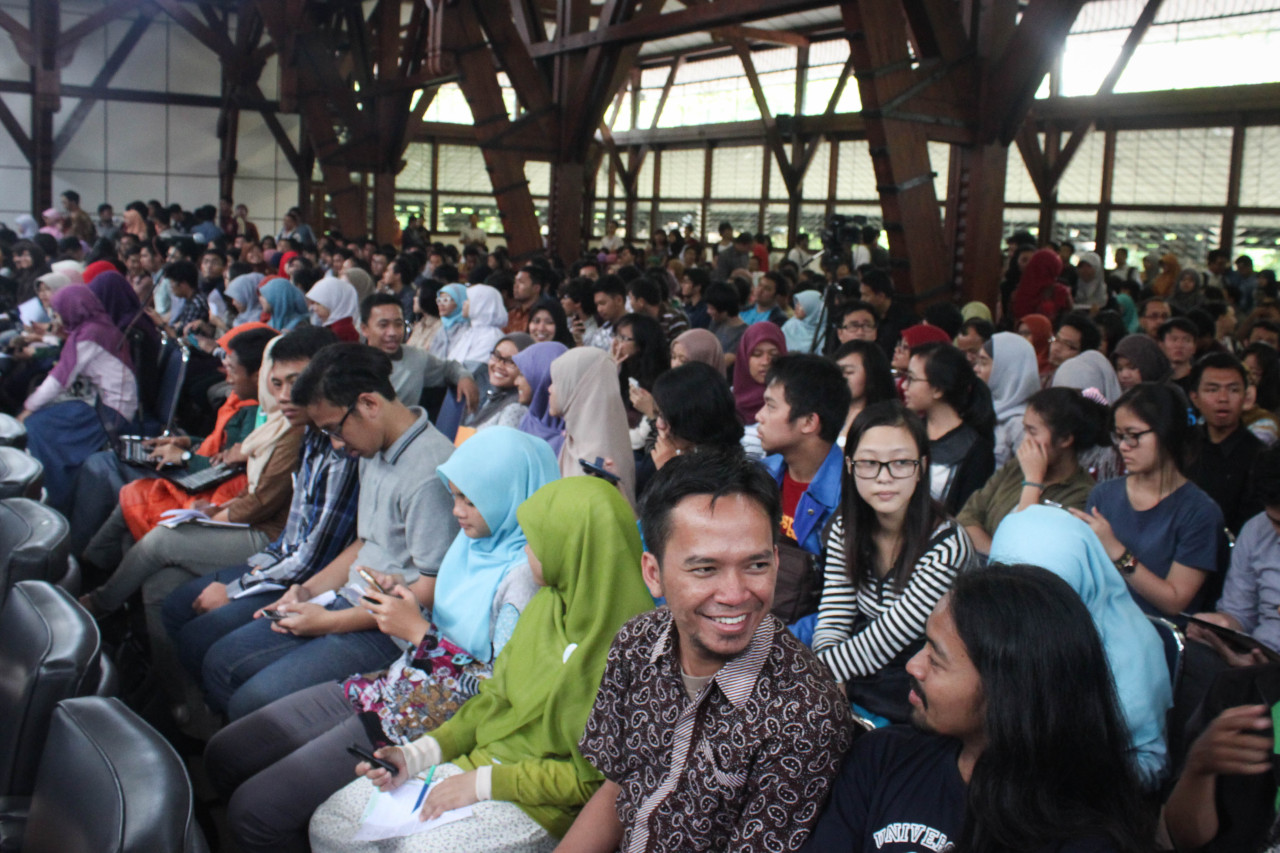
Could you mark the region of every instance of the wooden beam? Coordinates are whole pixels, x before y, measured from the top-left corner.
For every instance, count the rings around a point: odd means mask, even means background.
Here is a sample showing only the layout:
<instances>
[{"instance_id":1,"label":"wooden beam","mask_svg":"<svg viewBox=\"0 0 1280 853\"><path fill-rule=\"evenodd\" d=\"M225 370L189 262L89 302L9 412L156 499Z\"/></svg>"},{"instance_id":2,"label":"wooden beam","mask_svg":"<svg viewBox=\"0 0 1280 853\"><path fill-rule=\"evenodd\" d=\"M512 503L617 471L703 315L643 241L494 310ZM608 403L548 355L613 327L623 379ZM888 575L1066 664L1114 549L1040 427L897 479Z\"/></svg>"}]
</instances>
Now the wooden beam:
<instances>
[{"instance_id":1,"label":"wooden beam","mask_svg":"<svg viewBox=\"0 0 1280 853\"><path fill-rule=\"evenodd\" d=\"M709 35L714 39L725 41L729 41L733 39L742 39L748 42L754 42L800 48L808 48L812 41L806 36L800 33L780 30L771 30L739 25L715 28L709 31Z\"/></svg>"},{"instance_id":2,"label":"wooden beam","mask_svg":"<svg viewBox=\"0 0 1280 853\"><path fill-rule=\"evenodd\" d=\"M92 88L105 88L130 55L151 23L155 12L141 14L134 22L108 58L91 83ZM80 100L69 116L54 140L54 153L55 161L65 150L67 146L83 124L94 106L98 103L97 99L88 98Z\"/></svg>"},{"instance_id":3,"label":"wooden beam","mask_svg":"<svg viewBox=\"0 0 1280 853\"><path fill-rule=\"evenodd\" d=\"M661 38L667 38L804 11L831 5L831 0L772 0L768 4L755 0L715 0L717 2L704 4L671 13L634 18L620 23L605 25L589 32L573 34L531 47L531 55L538 58L597 47L613 47L638 44Z\"/></svg>"},{"instance_id":4,"label":"wooden beam","mask_svg":"<svg viewBox=\"0 0 1280 853\"><path fill-rule=\"evenodd\" d=\"M29 65L35 65L35 52L31 32L7 12L0 10L0 28L6 31L13 41L16 50L23 62Z\"/></svg>"},{"instance_id":5,"label":"wooden beam","mask_svg":"<svg viewBox=\"0 0 1280 853\"><path fill-rule=\"evenodd\" d=\"M999 59L989 65L983 83L980 134L981 141L1000 141L1007 145L1013 140L1043 78L1058 54L1085 0L1032 0L1023 13L1021 20Z\"/></svg>"},{"instance_id":6,"label":"wooden beam","mask_svg":"<svg viewBox=\"0 0 1280 853\"><path fill-rule=\"evenodd\" d=\"M3 125L26 160L30 163L32 159L32 145L30 137L22 127L19 121L4 101L0 98L0 125Z\"/></svg>"},{"instance_id":7,"label":"wooden beam","mask_svg":"<svg viewBox=\"0 0 1280 853\"><path fill-rule=\"evenodd\" d=\"M167 13L184 29L221 58L230 59L234 54L234 46L226 32L215 30L195 17L180 0L150 0L161 7Z\"/></svg>"},{"instance_id":8,"label":"wooden beam","mask_svg":"<svg viewBox=\"0 0 1280 853\"><path fill-rule=\"evenodd\" d=\"M1233 127L1232 142L1230 156L1227 199L1222 218L1220 247L1230 254L1233 250L1236 224L1239 211L1240 189L1244 154L1245 128L1240 122Z\"/></svg>"},{"instance_id":9,"label":"wooden beam","mask_svg":"<svg viewBox=\"0 0 1280 853\"><path fill-rule=\"evenodd\" d=\"M903 9L908 21L917 59L936 57L945 62L956 62L969 52L970 46L960 14L960 5L952 0L903 0Z\"/></svg>"},{"instance_id":10,"label":"wooden beam","mask_svg":"<svg viewBox=\"0 0 1280 853\"><path fill-rule=\"evenodd\" d=\"M69 64L80 41L106 24L127 14L142 5L145 0L113 0L104 6L62 32L59 45L60 57L60 65L64 67Z\"/></svg>"},{"instance_id":11,"label":"wooden beam","mask_svg":"<svg viewBox=\"0 0 1280 853\"><path fill-rule=\"evenodd\" d=\"M741 62L760 113L767 145L776 159L789 196L796 193L798 182L775 119L771 111L761 85L749 48L743 39L733 39L733 44Z\"/></svg>"}]
</instances>

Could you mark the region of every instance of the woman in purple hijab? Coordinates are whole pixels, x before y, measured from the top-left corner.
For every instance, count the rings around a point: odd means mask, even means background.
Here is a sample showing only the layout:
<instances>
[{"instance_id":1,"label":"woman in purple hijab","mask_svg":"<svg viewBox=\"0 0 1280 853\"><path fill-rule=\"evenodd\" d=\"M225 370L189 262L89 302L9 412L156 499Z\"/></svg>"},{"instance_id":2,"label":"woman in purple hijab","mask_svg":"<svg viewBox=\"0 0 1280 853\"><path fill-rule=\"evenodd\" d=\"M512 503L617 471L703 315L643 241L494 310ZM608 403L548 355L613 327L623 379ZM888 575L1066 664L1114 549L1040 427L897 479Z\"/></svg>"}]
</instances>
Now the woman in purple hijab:
<instances>
[{"instance_id":1,"label":"woman in purple hijab","mask_svg":"<svg viewBox=\"0 0 1280 853\"><path fill-rule=\"evenodd\" d=\"M127 340L127 347L139 382L140 404L144 411L154 413L159 389L161 338L158 330L143 308L136 293L125 277L116 271L100 273L88 285L89 289L99 300L112 322Z\"/></svg>"},{"instance_id":2,"label":"woman in purple hijab","mask_svg":"<svg viewBox=\"0 0 1280 853\"><path fill-rule=\"evenodd\" d=\"M49 504L60 511L66 511L77 472L87 457L104 446L108 438L104 422L115 428L131 420L138 410L138 389L127 342L118 328L114 325L98 298L84 285L64 287L52 296L52 307L67 334L58 362L41 385L26 399L20 418L27 423L29 452L43 463Z\"/></svg>"},{"instance_id":3,"label":"woman in purple hijab","mask_svg":"<svg viewBox=\"0 0 1280 853\"><path fill-rule=\"evenodd\" d=\"M563 344L551 341L535 344L516 354L513 359L522 374L517 381L521 402L528 406L528 411L517 426L519 430L542 438L548 442L553 450L558 454L564 441L564 423L562 418L550 415L548 411L548 398L551 381L550 368L553 361L568 350Z\"/></svg>"}]
</instances>

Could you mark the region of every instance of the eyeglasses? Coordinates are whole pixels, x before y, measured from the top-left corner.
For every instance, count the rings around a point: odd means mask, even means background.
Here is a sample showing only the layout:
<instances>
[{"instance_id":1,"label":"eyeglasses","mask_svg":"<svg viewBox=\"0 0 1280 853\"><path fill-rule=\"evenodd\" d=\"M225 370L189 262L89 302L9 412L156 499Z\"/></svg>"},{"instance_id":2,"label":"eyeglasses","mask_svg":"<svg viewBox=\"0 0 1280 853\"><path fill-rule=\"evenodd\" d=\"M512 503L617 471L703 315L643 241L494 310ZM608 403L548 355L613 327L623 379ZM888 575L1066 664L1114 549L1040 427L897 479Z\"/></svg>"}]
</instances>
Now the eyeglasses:
<instances>
[{"instance_id":1,"label":"eyeglasses","mask_svg":"<svg viewBox=\"0 0 1280 853\"><path fill-rule=\"evenodd\" d=\"M514 365L514 358L502 356L496 349L490 353L490 361L493 362L510 367Z\"/></svg>"},{"instance_id":2,"label":"eyeglasses","mask_svg":"<svg viewBox=\"0 0 1280 853\"><path fill-rule=\"evenodd\" d=\"M1137 447L1143 436L1154 431L1153 429L1148 429L1140 431L1127 433L1115 432L1112 433L1112 440L1116 445L1131 448Z\"/></svg>"},{"instance_id":3,"label":"eyeglasses","mask_svg":"<svg viewBox=\"0 0 1280 853\"><path fill-rule=\"evenodd\" d=\"M349 406L341 420L338 422L337 426L332 429L322 428L319 430L328 438L343 441L343 430L346 421L355 410L357 403L354 403Z\"/></svg>"},{"instance_id":4,"label":"eyeglasses","mask_svg":"<svg viewBox=\"0 0 1280 853\"><path fill-rule=\"evenodd\" d=\"M1155 314L1144 314L1141 319L1152 320L1157 320L1162 322L1171 319L1171 313L1157 313Z\"/></svg>"},{"instance_id":5,"label":"eyeglasses","mask_svg":"<svg viewBox=\"0 0 1280 853\"><path fill-rule=\"evenodd\" d=\"M839 327L842 331L853 332L862 331L867 332L876 330L876 324L868 322L859 322L855 323L847 323Z\"/></svg>"},{"instance_id":6,"label":"eyeglasses","mask_svg":"<svg viewBox=\"0 0 1280 853\"><path fill-rule=\"evenodd\" d=\"M888 470L890 477L894 479L907 479L914 475L920 464L920 459L900 459L885 461L869 459L846 459L846 469L852 473L856 478L869 480L878 478L882 470Z\"/></svg>"},{"instance_id":7,"label":"eyeglasses","mask_svg":"<svg viewBox=\"0 0 1280 853\"><path fill-rule=\"evenodd\" d=\"M618 333L620 334L615 334L615 339L624 343L634 343L637 339L634 337L628 336Z\"/></svg>"},{"instance_id":8,"label":"eyeglasses","mask_svg":"<svg viewBox=\"0 0 1280 853\"><path fill-rule=\"evenodd\" d=\"M1065 348L1075 352L1080 352L1080 344L1063 339L1058 336L1050 337L1050 343L1056 343Z\"/></svg>"},{"instance_id":9,"label":"eyeglasses","mask_svg":"<svg viewBox=\"0 0 1280 853\"><path fill-rule=\"evenodd\" d=\"M926 381L925 377L918 377L914 376L909 373L905 373L902 378L902 384L904 388L911 385L913 383Z\"/></svg>"}]
</instances>

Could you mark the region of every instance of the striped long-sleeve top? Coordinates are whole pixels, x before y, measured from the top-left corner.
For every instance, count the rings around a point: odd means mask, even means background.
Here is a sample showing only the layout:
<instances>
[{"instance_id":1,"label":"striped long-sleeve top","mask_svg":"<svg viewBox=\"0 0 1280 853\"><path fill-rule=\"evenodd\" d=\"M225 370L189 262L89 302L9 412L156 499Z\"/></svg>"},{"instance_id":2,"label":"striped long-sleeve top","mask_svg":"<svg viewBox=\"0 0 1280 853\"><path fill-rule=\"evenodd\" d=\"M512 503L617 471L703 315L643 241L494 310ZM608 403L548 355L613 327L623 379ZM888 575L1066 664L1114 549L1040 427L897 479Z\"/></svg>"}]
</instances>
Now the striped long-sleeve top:
<instances>
[{"instance_id":1,"label":"striped long-sleeve top","mask_svg":"<svg viewBox=\"0 0 1280 853\"><path fill-rule=\"evenodd\" d=\"M837 518L828 537L823 589L812 646L815 653L830 669L838 681L875 674L911 644L923 636L926 620L939 600L950 588L957 574L969 567L974 548L966 533L952 520L945 521L936 528L923 555L919 559L900 593L889 580L877 578L865 580L856 588L851 583L846 565L842 519Z\"/></svg>"}]
</instances>

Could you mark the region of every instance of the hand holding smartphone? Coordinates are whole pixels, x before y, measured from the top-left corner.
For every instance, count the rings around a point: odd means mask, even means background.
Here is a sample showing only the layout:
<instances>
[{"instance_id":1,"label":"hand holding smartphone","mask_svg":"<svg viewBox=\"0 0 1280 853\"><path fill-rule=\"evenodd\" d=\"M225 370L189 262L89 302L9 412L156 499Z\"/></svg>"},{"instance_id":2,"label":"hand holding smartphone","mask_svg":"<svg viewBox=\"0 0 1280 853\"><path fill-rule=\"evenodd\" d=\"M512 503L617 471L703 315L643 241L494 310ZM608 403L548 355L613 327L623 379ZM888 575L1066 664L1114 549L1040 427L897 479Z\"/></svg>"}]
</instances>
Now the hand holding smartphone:
<instances>
[{"instance_id":1,"label":"hand holding smartphone","mask_svg":"<svg viewBox=\"0 0 1280 853\"><path fill-rule=\"evenodd\" d=\"M381 585L366 568L358 568L357 573L371 588L383 595L391 595L392 593ZM367 596L361 596L365 600L373 604L378 604L379 602Z\"/></svg>"},{"instance_id":2,"label":"hand holding smartphone","mask_svg":"<svg viewBox=\"0 0 1280 853\"><path fill-rule=\"evenodd\" d=\"M398 772L398 768L391 763L383 759L375 757L372 753L358 744L353 744L348 746L346 751L353 756L358 758L372 765L380 768L392 774L393 778Z\"/></svg>"}]
</instances>

